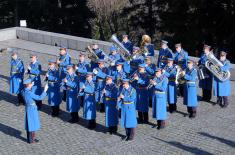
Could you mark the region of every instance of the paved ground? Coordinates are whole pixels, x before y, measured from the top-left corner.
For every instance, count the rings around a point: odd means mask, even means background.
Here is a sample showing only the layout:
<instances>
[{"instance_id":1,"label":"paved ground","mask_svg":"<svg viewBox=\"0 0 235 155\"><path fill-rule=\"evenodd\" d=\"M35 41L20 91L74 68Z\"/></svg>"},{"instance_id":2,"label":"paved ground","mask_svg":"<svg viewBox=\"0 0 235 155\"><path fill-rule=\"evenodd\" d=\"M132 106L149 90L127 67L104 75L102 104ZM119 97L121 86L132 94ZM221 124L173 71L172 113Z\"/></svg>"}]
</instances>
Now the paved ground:
<instances>
[{"instance_id":1,"label":"paved ground","mask_svg":"<svg viewBox=\"0 0 235 155\"><path fill-rule=\"evenodd\" d=\"M97 113L97 119L98 125L96 130L88 130L85 126L85 121L81 120L78 124L68 124L69 115L65 110L65 104L61 104L62 110L61 115L57 118L49 117L50 110L47 104L47 100L43 101L44 105L40 115L42 128L37 133L37 138L41 140L39 143L30 145L26 143L24 125L24 107L15 107L16 98L8 93L9 87L8 80L10 55L7 53L0 53L0 155L19 154L105 154L204 154L235 154L235 106L234 102L235 98L235 83L232 81L232 95L230 98L230 105L227 109L222 109L217 105L213 106L213 103L199 102L198 117L192 120L186 116L186 108L182 104L182 98L178 99L179 112L171 115L168 113L167 128L161 131L154 128L155 120L150 119L151 124L145 125L138 125L135 140L130 142L124 142L120 139L125 133L123 129L119 127L118 135L108 135L104 126L104 114ZM40 60L43 65L43 69L46 70L47 59L55 57L55 56L44 54L38 54ZM27 65L30 51L20 50L20 56Z\"/></svg>"}]
</instances>

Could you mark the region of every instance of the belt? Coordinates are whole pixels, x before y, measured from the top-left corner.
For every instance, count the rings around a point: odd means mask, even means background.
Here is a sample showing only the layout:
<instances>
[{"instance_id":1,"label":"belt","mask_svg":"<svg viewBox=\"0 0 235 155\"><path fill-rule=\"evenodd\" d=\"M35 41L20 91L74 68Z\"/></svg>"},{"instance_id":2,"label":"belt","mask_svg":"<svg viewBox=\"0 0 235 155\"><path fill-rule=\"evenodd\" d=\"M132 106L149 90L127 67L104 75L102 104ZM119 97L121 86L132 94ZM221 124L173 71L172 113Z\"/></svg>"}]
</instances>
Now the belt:
<instances>
[{"instance_id":1,"label":"belt","mask_svg":"<svg viewBox=\"0 0 235 155\"><path fill-rule=\"evenodd\" d=\"M56 83L58 81L48 81L48 83Z\"/></svg>"},{"instance_id":2,"label":"belt","mask_svg":"<svg viewBox=\"0 0 235 155\"><path fill-rule=\"evenodd\" d=\"M30 76L38 76L35 74L31 74L29 73Z\"/></svg>"},{"instance_id":3,"label":"belt","mask_svg":"<svg viewBox=\"0 0 235 155\"><path fill-rule=\"evenodd\" d=\"M157 91L155 91L155 95L156 93L165 94L165 92Z\"/></svg>"},{"instance_id":4,"label":"belt","mask_svg":"<svg viewBox=\"0 0 235 155\"><path fill-rule=\"evenodd\" d=\"M11 72L12 74L16 74L20 72Z\"/></svg>"},{"instance_id":5,"label":"belt","mask_svg":"<svg viewBox=\"0 0 235 155\"><path fill-rule=\"evenodd\" d=\"M169 79L169 82L175 82L175 79Z\"/></svg>"},{"instance_id":6,"label":"belt","mask_svg":"<svg viewBox=\"0 0 235 155\"><path fill-rule=\"evenodd\" d=\"M93 96L94 94L89 93L85 93L85 95L89 96Z\"/></svg>"},{"instance_id":7,"label":"belt","mask_svg":"<svg viewBox=\"0 0 235 155\"><path fill-rule=\"evenodd\" d=\"M104 79L96 79L99 81L104 81Z\"/></svg>"},{"instance_id":8,"label":"belt","mask_svg":"<svg viewBox=\"0 0 235 155\"><path fill-rule=\"evenodd\" d=\"M185 82L188 83L195 84L195 82L193 82L187 81L189 82Z\"/></svg>"},{"instance_id":9,"label":"belt","mask_svg":"<svg viewBox=\"0 0 235 155\"><path fill-rule=\"evenodd\" d=\"M135 102L133 102L123 102L123 104L131 104Z\"/></svg>"},{"instance_id":10,"label":"belt","mask_svg":"<svg viewBox=\"0 0 235 155\"><path fill-rule=\"evenodd\" d=\"M106 97L105 100L108 101L117 101L117 99L116 98L112 98Z\"/></svg>"}]
</instances>

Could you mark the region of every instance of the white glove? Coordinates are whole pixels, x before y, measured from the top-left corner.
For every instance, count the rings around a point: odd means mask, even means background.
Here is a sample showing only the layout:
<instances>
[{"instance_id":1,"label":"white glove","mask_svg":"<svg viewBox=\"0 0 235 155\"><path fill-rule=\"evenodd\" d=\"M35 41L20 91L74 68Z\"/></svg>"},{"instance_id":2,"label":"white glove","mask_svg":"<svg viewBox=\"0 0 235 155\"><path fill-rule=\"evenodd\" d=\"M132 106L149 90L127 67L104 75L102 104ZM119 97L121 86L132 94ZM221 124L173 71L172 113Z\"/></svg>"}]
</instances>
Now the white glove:
<instances>
[{"instance_id":1,"label":"white glove","mask_svg":"<svg viewBox=\"0 0 235 155\"><path fill-rule=\"evenodd\" d=\"M47 92L48 88L48 84L46 84L44 88L44 92Z\"/></svg>"},{"instance_id":2,"label":"white glove","mask_svg":"<svg viewBox=\"0 0 235 155\"><path fill-rule=\"evenodd\" d=\"M163 68L162 73L165 73L165 70Z\"/></svg>"},{"instance_id":3,"label":"white glove","mask_svg":"<svg viewBox=\"0 0 235 155\"><path fill-rule=\"evenodd\" d=\"M131 58L136 59L137 56L135 55Z\"/></svg>"},{"instance_id":4,"label":"white glove","mask_svg":"<svg viewBox=\"0 0 235 155\"><path fill-rule=\"evenodd\" d=\"M34 86L34 82L32 82L32 86Z\"/></svg>"},{"instance_id":5,"label":"white glove","mask_svg":"<svg viewBox=\"0 0 235 155\"><path fill-rule=\"evenodd\" d=\"M113 60L110 65L113 66L115 66L115 62Z\"/></svg>"},{"instance_id":6,"label":"white glove","mask_svg":"<svg viewBox=\"0 0 235 155\"><path fill-rule=\"evenodd\" d=\"M77 67L76 65L75 70L78 70L78 66Z\"/></svg>"},{"instance_id":7,"label":"white glove","mask_svg":"<svg viewBox=\"0 0 235 155\"><path fill-rule=\"evenodd\" d=\"M146 53L144 53L145 56L149 56L148 55L147 51Z\"/></svg>"},{"instance_id":8,"label":"white glove","mask_svg":"<svg viewBox=\"0 0 235 155\"><path fill-rule=\"evenodd\" d=\"M31 70L31 68L32 67L28 66L28 70Z\"/></svg>"},{"instance_id":9,"label":"white glove","mask_svg":"<svg viewBox=\"0 0 235 155\"><path fill-rule=\"evenodd\" d=\"M93 72L95 75L99 73L98 72L96 69L93 69Z\"/></svg>"}]
</instances>

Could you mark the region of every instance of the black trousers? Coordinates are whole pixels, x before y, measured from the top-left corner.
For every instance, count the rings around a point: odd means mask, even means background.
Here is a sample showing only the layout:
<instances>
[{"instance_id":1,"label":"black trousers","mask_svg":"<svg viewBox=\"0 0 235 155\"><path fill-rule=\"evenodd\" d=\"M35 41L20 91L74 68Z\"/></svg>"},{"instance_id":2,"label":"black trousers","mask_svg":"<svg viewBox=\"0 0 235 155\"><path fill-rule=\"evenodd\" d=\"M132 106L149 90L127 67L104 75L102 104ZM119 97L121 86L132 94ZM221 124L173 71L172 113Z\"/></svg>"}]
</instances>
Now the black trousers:
<instances>
[{"instance_id":1,"label":"black trousers","mask_svg":"<svg viewBox=\"0 0 235 155\"><path fill-rule=\"evenodd\" d=\"M135 135L135 128L125 128L126 132L127 141L128 140L133 140Z\"/></svg>"},{"instance_id":2,"label":"black trousers","mask_svg":"<svg viewBox=\"0 0 235 155\"><path fill-rule=\"evenodd\" d=\"M184 85L183 84L179 84L178 86L179 90L179 96L183 97L184 95Z\"/></svg>"},{"instance_id":3,"label":"black trousers","mask_svg":"<svg viewBox=\"0 0 235 155\"><path fill-rule=\"evenodd\" d=\"M138 111L138 119L139 123L144 123L142 122L147 123L148 123L149 118L148 113L149 112L142 112Z\"/></svg>"},{"instance_id":4,"label":"black trousers","mask_svg":"<svg viewBox=\"0 0 235 155\"><path fill-rule=\"evenodd\" d=\"M66 90L63 90L63 95L62 99L65 103L66 101Z\"/></svg>"},{"instance_id":5,"label":"black trousers","mask_svg":"<svg viewBox=\"0 0 235 155\"><path fill-rule=\"evenodd\" d=\"M100 112L104 113L103 112L105 111L105 107L104 103L99 103L100 108Z\"/></svg>"},{"instance_id":6,"label":"black trousers","mask_svg":"<svg viewBox=\"0 0 235 155\"><path fill-rule=\"evenodd\" d=\"M84 96L79 96L80 104L81 108L82 106L83 108Z\"/></svg>"},{"instance_id":7,"label":"black trousers","mask_svg":"<svg viewBox=\"0 0 235 155\"><path fill-rule=\"evenodd\" d=\"M22 105L20 104L25 105L25 102L21 93L17 94L18 101L18 105Z\"/></svg>"},{"instance_id":8,"label":"black trousers","mask_svg":"<svg viewBox=\"0 0 235 155\"><path fill-rule=\"evenodd\" d=\"M202 89L202 100L204 100L208 102L211 100L212 92L212 90L206 89Z\"/></svg>"},{"instance_id":9,"label":"black trousers","mask_svg":"<svg viewBox=\"0 0 235 155\"><path fill-rule=\"evenodd\" d=\"M177 110L177 106L175 102L174 104L169 104L169 112L172 113L176 111Z\"/></svg>"}]
</instances>

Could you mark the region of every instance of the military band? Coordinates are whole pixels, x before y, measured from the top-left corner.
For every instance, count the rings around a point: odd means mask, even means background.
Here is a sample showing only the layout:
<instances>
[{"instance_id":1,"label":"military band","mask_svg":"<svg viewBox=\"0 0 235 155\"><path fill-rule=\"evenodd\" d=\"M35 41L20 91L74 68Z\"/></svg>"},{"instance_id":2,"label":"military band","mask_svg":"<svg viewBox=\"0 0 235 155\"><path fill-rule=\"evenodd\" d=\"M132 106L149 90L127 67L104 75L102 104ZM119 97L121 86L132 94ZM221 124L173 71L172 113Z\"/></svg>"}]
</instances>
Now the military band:
<instances>
[{"instance_id":1,"label":"military band","mask_svg":"<svg viewBox=\"0 0 235 155\"><path fill-rule=\"evenodd\" d=\"M217 103L222 107L227 107L229 103L228 98L230 95L230 82L229 77L223 80L210 69L207 64L209 60L213 59L210 45L205 45L203 54L198 62L199 68L196 63L188 58L188 54L182 47L181 43L175 44L176 52L174 53L169 49L167 41L162 40L157 61L154 58L154 47L151 43L151 38L147 35L142 36L140 48L133 45L127 35L123 35L123 40L121 44L125 49L119 46L114 43L109 49L108 56L96 43L89 49L94 59L89 62L86 60L85 53L80 52L79 57L79 62L73 65L65 47L60 47L60 57L56 60L50 59L48 63L48 69L43 82L47 83L43 91L41 87L42 83L40 76L42 71L37 56L33 53L30 57L31 60L25 73L23 61L18 57L16 51L11 54L10 87L10 93L18 95L19 104L25 102L25 128L27 132L27 138L29 143L35 142L35 133L40 127L38 112L42 105L41 100L48 95L48 104L51 108L51 116L59 116L60 106L62 102L61 87L63 92L63 100L66 104L66 110L71 116L70 123L76 123L80 120L78 113L82 104L83 108L82 113L83 118L87 121L89 129L96 129L96 109L105 112L105 125L109 133L113 134L117 133L120 116L120 125L127 131L124 140L128 141L134 139L137 124L149 123L149 106L152 105L152 116L156 121L157 129L162 129L166 127L167 113L167 102L169 113L177 112L177 88L183 98L183 103L187 108L189 118L195 118L197 113L198 100L197 99L197 82L199 79L199 85L202 90L202 99L208 102L211 100L212 90L217 99ZM228 53L221 51L219 60L216 60L219 65L215 68L224 73L229 73L230 63L226 57ZM202 67L203 78L199 78L198 71ZM120 52L126 52L130 57L125 59ZM28 78L23 82L24 77L24 73L28 74ZM138 113L138 122L136 115ZM23 89L24 82L25 88Z\"/></svg>"}]
</instances>

